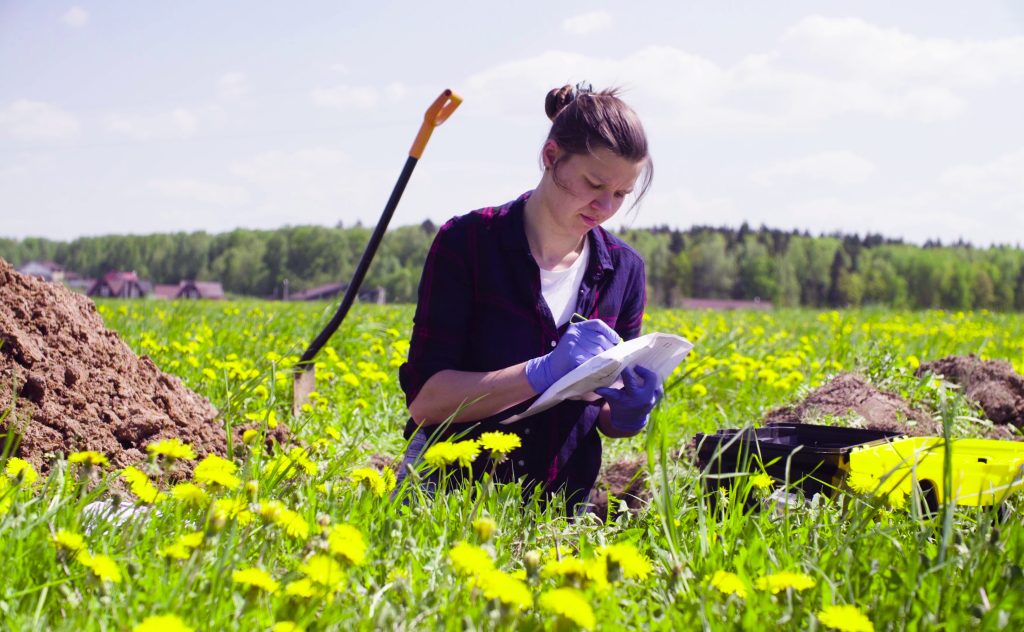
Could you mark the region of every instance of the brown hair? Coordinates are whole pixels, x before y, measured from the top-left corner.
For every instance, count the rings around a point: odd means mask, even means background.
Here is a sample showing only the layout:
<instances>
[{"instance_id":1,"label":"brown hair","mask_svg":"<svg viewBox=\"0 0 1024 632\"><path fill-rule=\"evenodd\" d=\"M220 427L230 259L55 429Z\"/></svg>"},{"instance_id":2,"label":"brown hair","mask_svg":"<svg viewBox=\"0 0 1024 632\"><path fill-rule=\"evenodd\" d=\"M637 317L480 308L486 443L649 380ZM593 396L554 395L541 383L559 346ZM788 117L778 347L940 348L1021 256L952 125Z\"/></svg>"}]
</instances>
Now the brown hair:
<instances>
[{"instance_id":1,"label":"brown hair","mask_svg":"<svg viewBox=\"0 0 1024 632\"><path fill-rule=\"evenodd\" d=\"M545 102L545 110L552 123L548 138L569 154L588 154L599 148L604 148L623 158L635 162L646 162L641 185L634 205L641 199L650 186L653 176L653 165L649 155L646 135L637 114L618 97L619 91L614 88L596 92L587 84L581 83L574 86L566 85L548 92ZM561 186L553 170L555 183ZM551 167L556 170L557 163Z\"/></svg>"}]
</instances>

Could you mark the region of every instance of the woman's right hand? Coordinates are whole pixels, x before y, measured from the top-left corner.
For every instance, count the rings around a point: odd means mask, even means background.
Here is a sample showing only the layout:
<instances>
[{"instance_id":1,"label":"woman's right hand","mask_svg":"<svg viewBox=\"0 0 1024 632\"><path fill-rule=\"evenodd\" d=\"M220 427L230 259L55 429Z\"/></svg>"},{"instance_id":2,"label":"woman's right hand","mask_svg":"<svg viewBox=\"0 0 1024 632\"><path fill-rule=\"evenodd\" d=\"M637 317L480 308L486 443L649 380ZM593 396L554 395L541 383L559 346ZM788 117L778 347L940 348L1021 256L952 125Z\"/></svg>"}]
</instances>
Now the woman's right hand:
<instances>
[{"instance_id":1,"label":"woman's right hand","mask_svg":"<svg viewBox=\"0 0 1024 632\"><path fill-rule=\"evenodd\" d=\"M592 319L570 325L554 349L548 354L528 361L526 367L526 376L533 390L540 395L559 379L587 360L619 343L621 339L617 333L603 321L598 319Z\"/></svg>"}]
</instances>

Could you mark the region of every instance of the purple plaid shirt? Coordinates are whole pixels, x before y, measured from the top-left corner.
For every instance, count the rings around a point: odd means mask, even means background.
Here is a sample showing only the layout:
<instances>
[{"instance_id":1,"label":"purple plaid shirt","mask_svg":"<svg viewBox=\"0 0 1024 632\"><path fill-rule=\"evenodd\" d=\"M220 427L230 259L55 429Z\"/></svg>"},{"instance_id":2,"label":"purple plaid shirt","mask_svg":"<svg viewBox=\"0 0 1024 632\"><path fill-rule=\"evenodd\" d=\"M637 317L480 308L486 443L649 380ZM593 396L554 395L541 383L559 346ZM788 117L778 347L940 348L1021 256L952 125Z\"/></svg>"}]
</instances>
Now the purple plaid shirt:
<instances>
[{"instance_id":1,"label":"purple plaid shirt","mask_svg":"<svg viewBox=\"0 0 1024 632\"><path fill-rule=\"evenodd\" d=\"M410 404L429 378L443 369L484 372L505 368L545 354L554 347L567 326L557 327L541 293L539 269L530 252L524 225L524 206L530 192L500 207L484 208L450 220L441 227L427 256L420 285L408 360L399 370L400 384ZM563 488L576 501L584 500L595 482L601 462L601 439L595 426L602 402L567 401L515 424L501 426L498 422L527 408L533 399L477 422L451 425L445 432L449 435L469 430L467 439L493 429L519 434L523 445L499 466L495 477L507 481L525 475L529 484L542 484L549 493ZM600 227L589 231L590 255L577 299L576 311L589 318L601 318L625 340L639 336L646 299L644 264L638 253ZM476 462L473 474L481 475L487 456ZM418 426L410 419L404 432L408 439Z\"/></svg>"}]
</instances>

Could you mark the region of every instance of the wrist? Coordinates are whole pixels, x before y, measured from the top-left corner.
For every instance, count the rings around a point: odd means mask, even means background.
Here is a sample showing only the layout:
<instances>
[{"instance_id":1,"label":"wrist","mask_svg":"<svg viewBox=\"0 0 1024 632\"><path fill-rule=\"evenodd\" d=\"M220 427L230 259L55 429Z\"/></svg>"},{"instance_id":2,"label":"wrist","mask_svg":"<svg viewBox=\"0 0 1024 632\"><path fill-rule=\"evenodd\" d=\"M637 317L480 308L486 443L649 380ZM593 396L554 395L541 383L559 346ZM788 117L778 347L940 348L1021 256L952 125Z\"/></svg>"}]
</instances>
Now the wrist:
<instances>
[{"instance_id":1,"label":"wrist","mask_svg":"<svg viewBox=\"0 0 1024 632\"><path fill-rule=\"evenodd\" d=\"M547 355L527 360L525 368L525 375L530 386L536 394L540 394L547 390L553 382L550 375L550 368L548 365L548 356Z\"/></svg>"}]
</instances>

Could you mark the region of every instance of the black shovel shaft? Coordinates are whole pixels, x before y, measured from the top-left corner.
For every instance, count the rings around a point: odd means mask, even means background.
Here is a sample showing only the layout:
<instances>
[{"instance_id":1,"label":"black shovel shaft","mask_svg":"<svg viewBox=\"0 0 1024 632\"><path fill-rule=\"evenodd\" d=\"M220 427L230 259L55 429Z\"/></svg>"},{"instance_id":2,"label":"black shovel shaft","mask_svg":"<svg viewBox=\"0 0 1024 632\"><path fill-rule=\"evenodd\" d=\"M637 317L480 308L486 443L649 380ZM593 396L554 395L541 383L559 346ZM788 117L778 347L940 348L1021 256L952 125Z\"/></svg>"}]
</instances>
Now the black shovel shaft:
<instances>
[{"instance_id":1,"label":"black shovel shaft","mask_svg":"<svg viewBox=\"0 0 1024 632\"><path fill-rule=\"evenodd\" d=\"M311 343L300 358L297 369L305 370L320 350L337 330L345 318L356 297L368 270L416 164L418 159L410 155L407 160L375 229L363 253L341 303L330 321Z\"/></svg>"}]
</instances>

